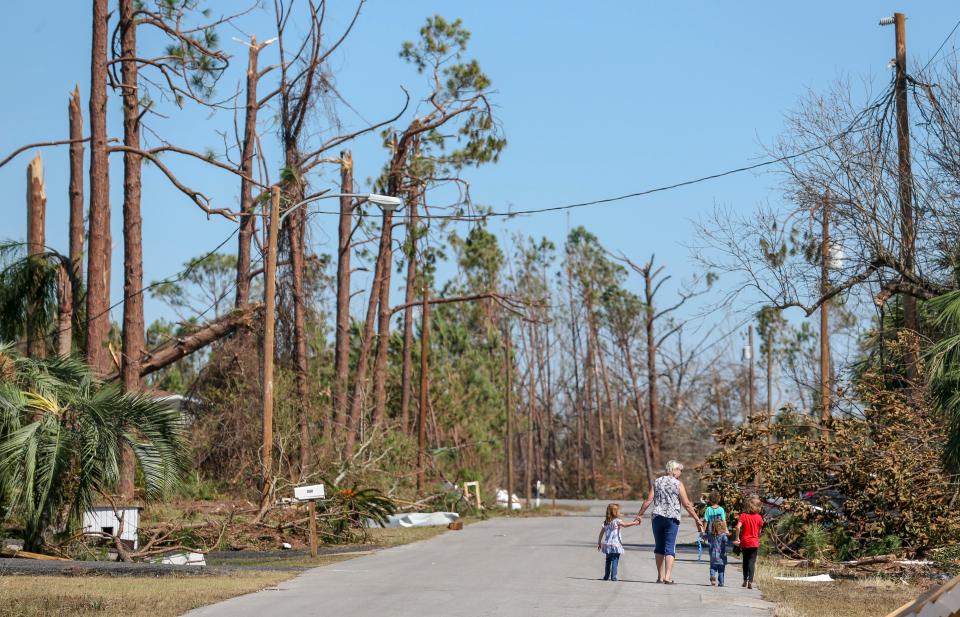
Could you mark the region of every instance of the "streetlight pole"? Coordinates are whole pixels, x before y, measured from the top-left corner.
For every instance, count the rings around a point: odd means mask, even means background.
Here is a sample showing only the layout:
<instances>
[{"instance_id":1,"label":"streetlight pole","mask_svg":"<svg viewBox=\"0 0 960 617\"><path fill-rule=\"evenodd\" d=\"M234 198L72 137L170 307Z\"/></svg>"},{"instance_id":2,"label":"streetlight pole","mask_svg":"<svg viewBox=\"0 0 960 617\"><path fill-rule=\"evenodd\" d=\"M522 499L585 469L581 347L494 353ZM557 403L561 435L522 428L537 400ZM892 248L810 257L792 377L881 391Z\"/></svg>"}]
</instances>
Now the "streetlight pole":
<instances>
[{"instance_id":1,"label":"streetlight pole","mask_svg":"<svg viewBox=\"0 0 960 617\"><path fill-rule=\"evenodd\" d=\"M328 198L357 198L363 202L372 202L386 210L397 210L402 204L402 200L397 197L374 194L337 193L318 195L302 201L287 208L281 216L280 211L281 189L275 184L271 189L271 199L264 273L264 324L262 368L263 378L262 401L262 441L261 450L262 472L261 513L266 509L272 492L272 468L274 381L276 272L278 230L284 219L299 208L318 200Z\"/></svg>"}]
</instances>

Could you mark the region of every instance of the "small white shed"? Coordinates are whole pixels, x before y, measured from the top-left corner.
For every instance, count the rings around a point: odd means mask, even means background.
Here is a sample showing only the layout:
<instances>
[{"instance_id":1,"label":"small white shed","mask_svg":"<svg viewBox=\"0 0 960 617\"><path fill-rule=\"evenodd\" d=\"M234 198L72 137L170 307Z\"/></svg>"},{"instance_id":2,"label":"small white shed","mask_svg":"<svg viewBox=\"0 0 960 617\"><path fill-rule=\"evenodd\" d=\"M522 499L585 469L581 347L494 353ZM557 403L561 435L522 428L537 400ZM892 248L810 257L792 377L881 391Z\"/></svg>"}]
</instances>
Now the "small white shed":
<instances>
[{"instance_id":1,"label":"small white shed","mask_svg":"<svg viewBox=\"0 0 960 617\"><path fill-rule=\"evenodd\" d=\"M105 534L112 536L118 536L126 545L134 550L138 548L138 537L140 506L127 506L95 505L83 515L82 528L85 533L98 535Z\"/></svg>"}]
</instances>

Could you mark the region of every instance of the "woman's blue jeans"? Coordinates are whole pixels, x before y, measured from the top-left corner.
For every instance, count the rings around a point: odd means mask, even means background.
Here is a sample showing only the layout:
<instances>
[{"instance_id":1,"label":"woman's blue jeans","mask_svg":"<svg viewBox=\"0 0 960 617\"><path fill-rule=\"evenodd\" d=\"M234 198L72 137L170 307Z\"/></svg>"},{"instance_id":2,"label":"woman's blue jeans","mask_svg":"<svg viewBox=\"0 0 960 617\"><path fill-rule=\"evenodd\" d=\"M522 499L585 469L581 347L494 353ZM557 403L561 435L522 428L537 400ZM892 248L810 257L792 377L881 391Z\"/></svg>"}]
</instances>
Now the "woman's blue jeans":
<instances>
[{"instance_id":1,"label":"woman's blue jeans","mask_svg":"<svg viewBox=\"0 0 960 617\"><path fill-rule=\"evenodd\" d=\"M652 526L655 543L654 554L669 556L676 556L675 548L677 535L679 527L679 520L656 515L652 517Z\"/></svg>"},{"instance_id":2,"label":"woman's blue jeans","mask_svg":"<svg viewBox=\"0 0 960 617\"><path fill-rule=\"evenodd\" d=\"M611 580L616 581L618 574L618 564L621 554L619 553L607 553L605 562L604 579L602 580Z\"/></svg>"}]
</instances>

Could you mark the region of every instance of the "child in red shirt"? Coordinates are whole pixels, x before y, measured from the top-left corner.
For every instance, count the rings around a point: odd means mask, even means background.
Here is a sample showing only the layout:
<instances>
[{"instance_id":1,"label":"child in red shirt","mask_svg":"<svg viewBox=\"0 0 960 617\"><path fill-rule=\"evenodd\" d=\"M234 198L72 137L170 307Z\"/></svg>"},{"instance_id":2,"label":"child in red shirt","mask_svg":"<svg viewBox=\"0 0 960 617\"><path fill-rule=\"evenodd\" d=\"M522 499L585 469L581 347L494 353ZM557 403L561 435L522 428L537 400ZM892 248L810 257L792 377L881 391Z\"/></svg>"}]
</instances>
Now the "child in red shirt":
<instances>
[{"instance_id":1,"label":"child in red shirt","mask_svg":"<svg viewBox=\"0 0 960 617\"><path fill-rule=\"evenodd\" d=\"M761 499L754 494L745 500L743 511L740 515L735 530L735 539L733 544L740 547L742 554L743 582L741 586L752 589L756 566L756 561L760 543L760 534L764 524L761 514Z\"/></svg>"}]
</instances>

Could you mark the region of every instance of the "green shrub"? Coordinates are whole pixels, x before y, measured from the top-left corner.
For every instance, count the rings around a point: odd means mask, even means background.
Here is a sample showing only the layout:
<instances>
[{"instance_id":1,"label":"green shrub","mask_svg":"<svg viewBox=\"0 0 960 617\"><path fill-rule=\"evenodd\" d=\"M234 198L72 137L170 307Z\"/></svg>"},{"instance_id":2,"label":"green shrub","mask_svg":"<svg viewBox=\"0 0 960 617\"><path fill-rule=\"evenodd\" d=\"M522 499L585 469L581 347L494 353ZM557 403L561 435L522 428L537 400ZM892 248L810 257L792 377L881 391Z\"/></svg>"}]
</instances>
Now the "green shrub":
<instances>
[{"instance_id":1,"label":"green shrub","mask_svg":"<svg viewBox=\"0 0 960 617\"><path fill-rule=\"evenodd\" d=\"M806 526L802 541L802 550L805 557L811 560L826 560L830 547L829 537L824 527L818 524L811 524Z\"/></svg>"}]
</instances>

